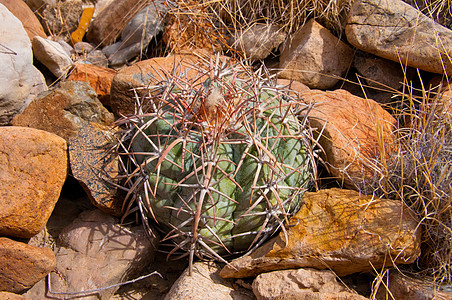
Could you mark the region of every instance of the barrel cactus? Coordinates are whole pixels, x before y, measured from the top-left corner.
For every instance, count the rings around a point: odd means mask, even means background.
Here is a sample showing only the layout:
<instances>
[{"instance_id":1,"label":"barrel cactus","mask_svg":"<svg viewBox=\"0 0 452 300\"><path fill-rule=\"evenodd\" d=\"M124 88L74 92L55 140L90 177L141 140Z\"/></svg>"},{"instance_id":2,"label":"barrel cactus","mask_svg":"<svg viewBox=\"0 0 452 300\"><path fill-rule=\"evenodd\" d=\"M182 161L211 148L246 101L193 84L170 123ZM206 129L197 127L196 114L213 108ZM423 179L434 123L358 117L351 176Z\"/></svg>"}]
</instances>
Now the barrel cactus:
<instances>
[{"instance_id":1,"label":"barrel cactus","mask_svg":"<svg viewBox=\"0 0 452 300\"><path fill-rule=\"evenodd\" d=\"M296 117L295 104L284 90L277 88L271 79L262 72L252 73L244 67L217 60L196 66L199 76L190 80L183 74L168 74L146 87L148 97L137 98L136 114L119 119L118 125L126 129L119 142L129 195L135 199L144 219L152 219L165 235L164 240L171 240L176 245L170 253L181 252L190 256L190 265L195 255L201 258L211 258L224 261L226 255L247 252L258 246L278 229L289 216L299 209L301 197L312 179L312 152L305 125Z\"/></svg>"}]
</instances>

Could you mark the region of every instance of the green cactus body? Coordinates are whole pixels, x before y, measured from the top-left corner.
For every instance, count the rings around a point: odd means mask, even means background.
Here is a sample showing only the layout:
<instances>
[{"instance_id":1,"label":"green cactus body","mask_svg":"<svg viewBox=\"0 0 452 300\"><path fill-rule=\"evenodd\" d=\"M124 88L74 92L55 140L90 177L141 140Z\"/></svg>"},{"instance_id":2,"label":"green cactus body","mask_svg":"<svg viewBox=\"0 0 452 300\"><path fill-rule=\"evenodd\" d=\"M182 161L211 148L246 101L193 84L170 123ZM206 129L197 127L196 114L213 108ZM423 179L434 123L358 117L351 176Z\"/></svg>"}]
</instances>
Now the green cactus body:
<instances>
[{"instance_id":1,"label":"green cactus body","mask_svg":"<svg viewBox=\"0 0 452 300\"><path fill-rule=\"evenodd\" d=\"M140 179L136 193L148 215L156 220L159 227L177 244L178 248L205 257L221 258L225 254L247 251L273 233L289 215L298 210L301 197L311 178L311 163L303 128L281 91L265 84L253 77L240 78L234 74L218 75L193 88L194 83L178 82L176 89L172 78L153 99L155 104L154 109L142 116L136 116L129 132L130 142L127 154L134 162L134 170L128 170L135 182Z\"/></svg>"}]
</instances>

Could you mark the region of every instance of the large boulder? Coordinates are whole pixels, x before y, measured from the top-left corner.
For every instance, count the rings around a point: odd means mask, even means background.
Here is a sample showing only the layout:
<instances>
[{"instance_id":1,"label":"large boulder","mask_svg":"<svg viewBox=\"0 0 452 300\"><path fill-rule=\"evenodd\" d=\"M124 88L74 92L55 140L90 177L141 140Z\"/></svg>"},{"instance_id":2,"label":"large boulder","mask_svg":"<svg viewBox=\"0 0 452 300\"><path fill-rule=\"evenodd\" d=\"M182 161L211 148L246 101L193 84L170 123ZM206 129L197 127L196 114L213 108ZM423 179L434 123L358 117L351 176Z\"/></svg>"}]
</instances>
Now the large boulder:
<instances>
[{"instance_id":1,"label":"large boulder","mask_svg":"<svg viewBox=\"0 0 452 300\"><path fill-rule=\"evenodd\" d=\"M2 4L22 22L23 26L29 37L30 41L32 40L34 36L39 36L43 38L47 37L41 24L33 12L30 8L24 1L20 0L0 0L1 5Z\"/></svg>"},{"instance_id":2,"label":"large boulder","mask_svg":"<svg viewBox=\"0 0 452 300\"><path fill-rule=\"evenodd\" d=\"M0 235L29 238L38 233L43 229L59 197L61 189L66 178L68 170L67 145L65 140L48 132L31 128L9 126L11 127L0 127Z\"/></svg>"},{"instance_id":3,"label":"large boulder","mask_svg":"<svg viewBox=\"0 0 452 300\"><path fill-rule=\"evenodd\" d=\"M2 26L0 26L0 64L2 67L0 74L0 126L10 124L12 117L24 109L31 100L28 97L33 86L35 73L33 67L33 57L30 40L20 20L11 13L4 5L0 4L0 20L2 20Z\"/></svg>"},{"instance_id":4,"label":"large boulder","mask_svg":"<svg viewBox=\"0 0 452 300\"><path fill-rule=\"evenodd\" d=\"M450 58L452 54L452 31L438 24L432 19L422 14L419 10L400 0L363 0L354 2L349 14L345 31L348 42L357 48L381 57L416 68L431 72L452 75L452 62Z\"/></svg>"},{"instance_id":5,"label":"large boulder","mask_svg":"<svg viewBox=\"0 0 452 300\"><path fill-rule=\"evenodd\" d=\"M269 241L252 253L232 261L222 269L220 275L225 278L238 278L254 276L261 273L273 270L300 268L330 269L340 276L361 272L370 271L395 264L408 264L414 262L420 254L420 245L421 233L418 229L418 220L400 201L384 199L376 199L372 196L363 195L351 190L329 189L312 193L306 192L303 197L303 204L298 213L289 220L288 229L281 232L279 236Z\"/></svg>"}]
</instances>

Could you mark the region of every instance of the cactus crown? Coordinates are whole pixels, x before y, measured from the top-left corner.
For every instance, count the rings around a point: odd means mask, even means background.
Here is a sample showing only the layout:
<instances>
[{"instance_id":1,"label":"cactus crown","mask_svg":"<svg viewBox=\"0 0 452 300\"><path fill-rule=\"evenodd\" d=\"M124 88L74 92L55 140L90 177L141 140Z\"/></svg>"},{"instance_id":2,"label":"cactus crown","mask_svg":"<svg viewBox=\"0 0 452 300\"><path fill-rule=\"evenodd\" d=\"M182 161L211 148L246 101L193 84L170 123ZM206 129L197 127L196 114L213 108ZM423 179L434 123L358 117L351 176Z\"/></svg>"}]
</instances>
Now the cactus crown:
<instances>
[{"instance_id":1,"label":"cactus crown","mask_svg":"<svg viewBox=\"0 0 452 300\"><path fill-rule=\"evenodd\" d=\"M289 100L288 94L276 87L263 71L254 73L242 65L234 65L217 57L200 65L190 67L196 69L199 76L189 79L183 71L168 74L145 89L148 97L137 98L136 114L119 120L117 124L127 128L121 138L119 146L125 174L128 196L137 202L144 219L151 216L165 235L164 240L172 240L176 246L170 255L179 250L189 256L191 265L194 255L202 258L212 258L224 261L223 255L241 253L251 250L259 245L279 228L289 215L297 211L301 197L312 177L312 152L305 126L295 116L295 102Z\"/></svg>"}]
</instances>

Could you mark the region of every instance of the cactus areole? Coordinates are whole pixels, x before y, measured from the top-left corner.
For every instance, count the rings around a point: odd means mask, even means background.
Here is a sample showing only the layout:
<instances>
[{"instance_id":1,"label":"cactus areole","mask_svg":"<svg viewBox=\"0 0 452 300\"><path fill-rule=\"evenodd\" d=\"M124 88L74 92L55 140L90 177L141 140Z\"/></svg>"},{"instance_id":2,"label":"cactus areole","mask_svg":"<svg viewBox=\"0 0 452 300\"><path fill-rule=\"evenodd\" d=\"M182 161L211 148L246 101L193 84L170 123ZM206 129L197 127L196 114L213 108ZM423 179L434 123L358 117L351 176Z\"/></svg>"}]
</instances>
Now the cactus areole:
<instances>
[{"instance_id":1,"label":"cactus areole","mask_svg":"<svg viewBox=\"0 0 452 300\"><path fill-rule=\"evenodd\" d=\"M144 217L155 220L157 225L166 235L164 239L175 242L174 251L181 250L190 255L190 263L194 256L224 260L225 255L246 252L259 245L279 228L288 217L299 209L301 197L311 179L312 161L309 154L309 145L304 126L294 113L294 103L290 101L284 91L271 84L269 79L261 74L250 73L242 68L217 61L206 64L205 68L198 67L200 76L192 79L186 78L185 73L169 74L153 86L147 87L148 97L141 97L137 104L136 114L122 119L117 123L128 128L121 140L122 155L128 159L124 164L129 192L138 203Z\"/></svg>"}]
</instances>

